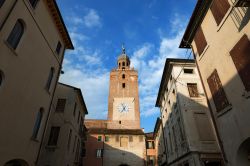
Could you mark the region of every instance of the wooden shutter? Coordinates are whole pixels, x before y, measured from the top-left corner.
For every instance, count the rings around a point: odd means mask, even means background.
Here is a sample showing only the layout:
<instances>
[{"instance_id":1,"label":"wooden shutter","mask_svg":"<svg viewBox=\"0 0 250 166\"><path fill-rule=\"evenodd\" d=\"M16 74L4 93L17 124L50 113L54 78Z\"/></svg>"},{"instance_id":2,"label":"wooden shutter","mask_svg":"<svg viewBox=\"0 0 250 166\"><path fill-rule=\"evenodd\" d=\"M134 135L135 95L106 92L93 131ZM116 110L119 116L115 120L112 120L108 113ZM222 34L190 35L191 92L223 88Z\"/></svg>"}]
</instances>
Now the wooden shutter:
<instances>
[{"instance_id":1,"label":"wooden shutter","mask_svg":"<svg viewBox=\"0 0 250 166\"><path fill-rule=\"evenodd\" d=\"M197 84L189 83L187 85L190 97L199 97L198 89L197 88Z\"/></svg>"},{"instance_id":2,"label":"wooden shutter","mask_svg":"<svg viewBox=\"0 0 250 166\"><path fill-rule=\"evenodd\" d=\"M59 112L64 112L66 101L66 99L58 99L56 107L56 111Z\"/></svg>"},{"instance_id":3,"label":"wooden shutter","mask_svg":"<svg viewBox=\"0 0 250 166\"><path fill-rule=\"evenodd\" d=\"M218 26L222 20L230 7L230 3L229 5L228 0L213 0L213 2L211 6L211 11L214 17L217 24Z\"/></svg>"},{"instance_id":4,"label":"wooden shutter","mask_svg":"<svg viewBox=\"0 0 250 166\"><path fill-rule=\"evenodd\" d=\"M199 27L196 32L194 40L195 42L195 44L197 48L198 54L201 55L207 45L207 43L205 37L201 28L202 27Z\"/></svg>"},{"instance_id":5,"label":"wooden shutter","mask_svg":"<svg viewBox=\"0 0 250 166\"><path fill-rule=\"evenodd\" d=\"M233 48L230 52L230 54L238 72L245 87L246 91L250 91L250 42L247 36L248 35L243 35L241 39L238 42Z\"/></svg>"},{"instance_id":6,"label":"wooden shutter","mask_svg":"<svg viewBox=\"0 0 250 166\"><path fill-rule=\"evenodd\" d=\"M213 73L209 76L207 80L212 96L212 97L214 101L214 103L218 112L222 110L229 105L229 103L228 101L225 93L220 80L216 69L215 69Z\"/></svg>"},{"instance_id":7,"label":"wooden shutter","mask_svg":"<svg viewBox=\"0 0 250 166\"><path fill-rule=\"evenodd\" d=\"M120 143L120 147L128 147L128 137L121 137L120 141L121 139Z\"/></svg>"}]
</instances>

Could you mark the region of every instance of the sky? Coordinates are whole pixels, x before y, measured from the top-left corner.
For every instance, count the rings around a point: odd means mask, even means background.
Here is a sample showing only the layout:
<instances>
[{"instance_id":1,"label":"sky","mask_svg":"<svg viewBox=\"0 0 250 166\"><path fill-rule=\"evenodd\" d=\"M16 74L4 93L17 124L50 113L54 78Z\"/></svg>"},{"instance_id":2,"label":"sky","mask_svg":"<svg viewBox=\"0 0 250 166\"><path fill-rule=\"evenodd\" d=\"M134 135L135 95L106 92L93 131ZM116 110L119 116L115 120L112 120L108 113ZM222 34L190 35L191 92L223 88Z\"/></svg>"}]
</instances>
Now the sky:
<instances>
[{"instance_id":1,"label":"sky","mask_svg":"<svg viewBox=\"0 0 250 166\"><path fill-rule=\"evenodd\" d=\"M117 58L121 53L122 44L124 43L127 55L131 58L131 66L138 70L139 76L139 85L141 128L145 128L145 132L153 132L157 117L160 115L160 110L155 105L166 58L187 58L188 53L192 50L179 49L178 47L194 8L196 0L102 0L58 0L57 2L67 28L75 49L66 51L63 67L64 74L60 78L60 82L81 88L86 105L89 113L85 118L92 119L107 119L109 84L109 72L116 67Z\"/></svg>"}]
</instances>

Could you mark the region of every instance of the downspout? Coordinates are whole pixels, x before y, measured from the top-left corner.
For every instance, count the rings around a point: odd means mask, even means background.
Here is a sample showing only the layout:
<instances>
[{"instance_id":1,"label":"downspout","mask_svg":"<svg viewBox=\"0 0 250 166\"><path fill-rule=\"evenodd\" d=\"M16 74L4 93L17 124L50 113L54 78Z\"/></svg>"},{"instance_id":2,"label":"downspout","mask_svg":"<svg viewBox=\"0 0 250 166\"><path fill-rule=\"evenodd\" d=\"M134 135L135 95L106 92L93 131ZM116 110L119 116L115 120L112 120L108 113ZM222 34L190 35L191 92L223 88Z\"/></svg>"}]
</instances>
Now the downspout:
<instances>
[{"instance_id":1,"label":"downspout","mask_svg":"<svg viewBox=\"0 0 250 166\"><path fill-rule=\"evenodd\" d=\"M16 1L12 4L11 8L8 13L0 27L0 31L1 31L7 21L15 6L16 6L17 0L14 0Z\"/></svg>"},{"instance_id":2,"label":"downspout","mask_svg":"<svg viewBox=\"0 0 250 166\"><path fill-rule=\"evenodd\" d=\"M57 76L54 88L53 89L52 95L50 103L47 117L45 122L45 126L42 134L41 143L39 147L38 153L37 156L35 163L36 166L38 163L41 152L41 149L43 144L46 131L47 131L49 118L51 114L52 110L51 112L52 108L52 105L54 98L55 93L58 82L62 68L62 65L65 53L65 47L63 50L61 62L59 65L59 69L57 73Z\"/></svg>"},{"instance_id":3,"label":"downspout","mask_svg":"<svg viewBox=\"0 0 250 166\"><path fill-rule=\"evenodd\" d=\"M206 90L204 84L201 73L200 74L200 69L198 64L197 61L196 57L194 53L194 50L192 45L188 43L188 44L191 48L193 53L193 58L194 56L195 61L198 71L199 75L201 79L202 87L203 87L207 102L210 114L212 119L213 125L214 126L217 138L222 154L223 160L226 165L228 165L228 161L226 156L223 144L218 130L216 121L214 116L212 115L214 115L209 101L208 98Z\"/></svg>"}]
</instances>

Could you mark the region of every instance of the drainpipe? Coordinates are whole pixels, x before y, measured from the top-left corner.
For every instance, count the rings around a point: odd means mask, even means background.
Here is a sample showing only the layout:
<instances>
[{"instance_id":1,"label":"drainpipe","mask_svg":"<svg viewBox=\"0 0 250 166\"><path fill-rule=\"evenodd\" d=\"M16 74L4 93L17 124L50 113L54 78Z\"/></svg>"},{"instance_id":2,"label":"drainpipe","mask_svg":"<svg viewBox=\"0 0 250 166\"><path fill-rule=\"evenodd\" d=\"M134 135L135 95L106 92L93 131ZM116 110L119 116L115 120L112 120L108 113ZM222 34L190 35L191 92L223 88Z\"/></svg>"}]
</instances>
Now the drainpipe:
<instances>
[{"instance_id":1,"label":"drainpipe","mask_svg":"<svg viewBox=\"0 0 250 166\"><path fill-rule=\"evenodd\" d=\"M11 8L8 13L0 27L0 31L1 31L7 21L15 6L16 6L17 0L14 0L16 1L12 4Z\"/></svg>"},{"instance_id":2,"label":"drainpipe","mask_svg":"<svg viewBox=\"0 0 250 166\"><path fill-rule=\"evenodd\" d=\"M43 131L41 141L38 152L37 157L35 163L36 166L38 163L41 152L42 147L44 140L45 134L48 128L48 123L52 110L51 112L52 108L52 105L56 89L60 75L62 69L62 65L65 53L65 47L63 50L62 57L61 61L59 65L59 70L58 70L56 79L54 88L53 89L53 90L50 103L47 117L45 122L45 126Z\"/></svg>"},{"instance_id":3,"label":"drainpipe","mask_svg":"<svg viewBox=\"0 0 250 166\"><path fill-rule=\"evenodd\" d=\"M213 125L214 126L217 138L222 154L223 160L226 166L227 164L228 166L228 161L226 156L223 144L219 133L216 121L214 116L212 115L214 115L209 101L208 98L206 90L204 84L201 73L200 74L200 69L198 64L197 61L196 57L194 53L194 50L192 45L188 43L192 50L193 54L193 56L195 60L199 75L201 79L202 87L203 87L207 102L210 114L212 119Z\"/></svg>"}]
</instances>

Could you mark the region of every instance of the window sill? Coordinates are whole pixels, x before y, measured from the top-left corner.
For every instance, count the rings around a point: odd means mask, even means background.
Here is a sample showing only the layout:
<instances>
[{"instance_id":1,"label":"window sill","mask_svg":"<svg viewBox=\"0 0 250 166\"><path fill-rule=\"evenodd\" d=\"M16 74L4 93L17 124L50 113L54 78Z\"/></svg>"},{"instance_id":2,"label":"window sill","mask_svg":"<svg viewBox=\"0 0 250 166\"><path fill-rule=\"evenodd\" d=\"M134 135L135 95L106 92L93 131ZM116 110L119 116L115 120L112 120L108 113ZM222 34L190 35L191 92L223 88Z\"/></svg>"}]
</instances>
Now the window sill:
<instances>
[{"instance_id":1,"label":"window sill","mask_svg":"<svg viewBox=\"0 0 250 166\"><path fill-rule=\"evenodd\" d=\"M244 98L249 99L250 97L250 91L247 91L245 90L242 95Z\"/></svg>"},{"instance_id":2,"label":"window sill","mask_svg":"<svg viewBox=\"0 0 250 166\"><path fill-rule=\"evenodd\" d=\"M38 143L40 142L37 138L31 137L31 140Z\"/></svg>"},{"instance_id":3,"label":"window sill","mask_svg":"<svg viewBox=\"0 0 250 166\"><path fill-rule=\"evenodd\" d=\"M16 49L15 49L11 46L10 45L5 39L4 41L5 45L9 48L14 55L18 56L17 51L16 53Z\"/></svg>"},{"instance_id":4,"label":"window sill","mask_svg":"<svg viewBox=\"0 0 250 166\"><path fill-rule=\"evenodd\" d=\"M231 6L228 10L224 17L221 21L219 25L218 24L217 32L219 32L221 28L224 24L230 14L233 9L233 6Z\"/></svg>"},{"instance_id":5,"label":"window sill","mask_svg":"<svg viewBox=\"0 0 250 166\"><path fill-rule=\"evenodd\" d=\"M219 117L223 115L232 109L232 104L230 104L227 106L222 110L218 112L217 113L217 117Z\"/></svg>"},{"instance_id":6,"label":"window sill","mask_svg":"<svg viewBox=\"0 0 250 166\"><path fill-rule=\"evenodd\" d=\"M202 53L201 54L200 56L198 53L199 57L199 62L201 60L209 47L209 45L207 44Z\"/></svg>"}]
</instances>

